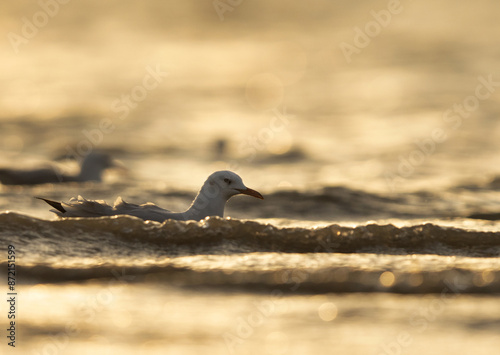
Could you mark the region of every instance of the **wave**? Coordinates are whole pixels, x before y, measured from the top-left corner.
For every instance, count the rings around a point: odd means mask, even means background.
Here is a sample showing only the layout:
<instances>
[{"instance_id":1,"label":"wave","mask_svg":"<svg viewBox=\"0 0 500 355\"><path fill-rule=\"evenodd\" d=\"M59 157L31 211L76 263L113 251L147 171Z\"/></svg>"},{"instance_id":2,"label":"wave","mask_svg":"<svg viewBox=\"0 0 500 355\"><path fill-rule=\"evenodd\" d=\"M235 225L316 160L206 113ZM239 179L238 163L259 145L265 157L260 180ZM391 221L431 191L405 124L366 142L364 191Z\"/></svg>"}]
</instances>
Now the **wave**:
<instances>
[{"instance_id":1,"label":"wave","mask_svg":"<svg viewBox=\"0 0 500 355\"><path fill-rule=\"evenodd\" d=\"M500 232L471 230L441 226L429 223L406 227L397 227L391 224L371 224L354 227L348 227L335 224L317 228L285 227L245 220L227 219L212 217L198 222L168 220L161 224L127 216L121 216L90 218L74 218L49 221L14 213L1 213L0 218L0 237L4 243L9 243L9 239L15 239L32 252L37 252L32 246L47 243L54 246L61 242L67 245L81 245L85 242L95 247L91 250L119 248L125 245L153 245L158 248L165 247L164 251L175 251L175 247L182 247L184 251L188 250L191 254L206 253L225 247L237 252L325 253L352 253L361 252L384 253L427 253L443 255L492 256L500 255Z\"/></svg>"},{"instance_id":2,"label":"wave","mask_svg":"<svg viewBox=\"0 0 500 355\"><path fill-rule=\"evenodd\" d=\"M443 270L424 270L402 271L355 268L356 267L327 267L316 269L309 269L294 265L276 270L253 270L201 269L171 265L137 266L120 266L108 264L82 267L58 267L51 265L39 265L21 266L17 268L18 274L23 275L24 283L36 283L75 282L91 280L101 280L110 284L143 283L151 283L155 285L176 286L191 288L206 288L242 290L254 292L276 291L294 293L365 292L424 293L500 293L500 271L496 270L479 271L466 268L447 268ZM6 269L3 262L0 267Z\"/></svg>"},{"instance_id":3,"label":"wave","mask_svg":"<svg viewBox=\"0 0 500 355\"><path fill-rule=\"evenodd\" d=\"M0 238L5 245L13 244L16 249L16 269L22 282L72 282L94 279L108 279L112 282L150 282L191 287L233 288L257 291L279 290L283 292L372 292L379 291L409 293L440 292L500 292L500 273L497 258L500 253L500 232L476 231L427 223L401 228L390 224L371 224L354 228L334 224L319 228L283 227L253 221L215 218L194 222L185 221L147 222L129 216L44 220L14 213L1 213L0 218ZM3 261L1 270L8 269Z\"/></svg>"}]
</instances>

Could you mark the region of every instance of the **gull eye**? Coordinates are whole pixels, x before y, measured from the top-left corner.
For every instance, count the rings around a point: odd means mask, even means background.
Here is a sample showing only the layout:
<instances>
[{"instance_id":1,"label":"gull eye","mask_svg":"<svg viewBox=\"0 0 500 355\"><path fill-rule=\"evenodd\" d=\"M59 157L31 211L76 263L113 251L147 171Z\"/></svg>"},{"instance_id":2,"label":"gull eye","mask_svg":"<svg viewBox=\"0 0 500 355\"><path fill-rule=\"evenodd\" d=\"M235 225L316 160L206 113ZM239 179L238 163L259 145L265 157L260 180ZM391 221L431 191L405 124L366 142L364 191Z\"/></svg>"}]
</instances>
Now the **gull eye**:
<instances>
[{"instance_id":1,"label":"gull eye","mask_svg":"<svg viewBox=\"0 0 500 355\"><path fill-rule=\"evenodd\" d=\"M231 180L227 178L223 178L225 179L223 181L228 184L231 184Z\"/></svg>"}]
</instances>

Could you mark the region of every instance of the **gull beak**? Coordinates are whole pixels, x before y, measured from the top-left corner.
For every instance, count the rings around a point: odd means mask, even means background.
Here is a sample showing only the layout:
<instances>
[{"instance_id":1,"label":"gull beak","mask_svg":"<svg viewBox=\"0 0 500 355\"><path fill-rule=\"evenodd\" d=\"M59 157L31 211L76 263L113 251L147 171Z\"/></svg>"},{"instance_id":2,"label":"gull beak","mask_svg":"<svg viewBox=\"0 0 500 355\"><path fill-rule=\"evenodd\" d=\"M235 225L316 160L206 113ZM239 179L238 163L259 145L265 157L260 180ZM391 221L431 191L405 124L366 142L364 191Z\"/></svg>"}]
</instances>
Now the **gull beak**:
<instances>
[{"instance_id":1,"label":"gull beak","mask_svg":"<svg viewBox=\"0 0 500 355\"><path fill-rule=\"evenodd\" d=\"M235 189L238 191L242 194L244 194L255 197L260 199L264 199L264 198L260 193L255 190L248 188L244 189Z\"/></svg>"}]
</instances>

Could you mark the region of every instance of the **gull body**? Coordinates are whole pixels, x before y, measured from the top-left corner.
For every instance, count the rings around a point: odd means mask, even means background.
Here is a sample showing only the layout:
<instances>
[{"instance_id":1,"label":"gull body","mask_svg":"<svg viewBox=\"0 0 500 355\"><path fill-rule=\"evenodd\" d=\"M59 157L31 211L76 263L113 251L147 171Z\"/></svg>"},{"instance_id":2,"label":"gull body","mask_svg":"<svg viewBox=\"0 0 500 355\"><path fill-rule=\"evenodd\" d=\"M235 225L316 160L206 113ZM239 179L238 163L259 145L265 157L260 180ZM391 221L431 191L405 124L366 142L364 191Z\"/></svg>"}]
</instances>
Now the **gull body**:
<instances>
[{"instance_id":1,"label":"gull body","mask_svg":"<svg viewBox=\"0 0 500 355\"><path fill-rule=\"evenodd\" d=\"M40 198L56 209L52 211L60 217L92 217L122 215L131 215L146 220L162 222L168 219L181 220L201 220L208 216L216 216L223 217L226 203L233 195L244 194L263 199L262 195L258 192L245 186L241 178L233 172L229 171L217 171L209 176L205 182L194 200L188 209L184 212L173 212L159 207L154 204L149 203L138 205L125 202L121 197L117 198L113 206L109 205L103 201L97 201L87 200L80 196L73 198L67 203Z\"/></svg>"},{"instance_id":2,"label":"gull body","mask_svg":"<svg viewBox=\"0 0 500 355\"><path fill-rule=\"evenodd\" d=\"M79 175L69 175L63 174L55 167L40 168L28 170L29 169L10 169L4 168L0 169L0 182L5 185L30 185L51 183L70 182L101 181L103 172L108 168L115 166L113 161L108 154L96 152L92 152L85 157L81 164Z\"/></svg>"}]
</instances>

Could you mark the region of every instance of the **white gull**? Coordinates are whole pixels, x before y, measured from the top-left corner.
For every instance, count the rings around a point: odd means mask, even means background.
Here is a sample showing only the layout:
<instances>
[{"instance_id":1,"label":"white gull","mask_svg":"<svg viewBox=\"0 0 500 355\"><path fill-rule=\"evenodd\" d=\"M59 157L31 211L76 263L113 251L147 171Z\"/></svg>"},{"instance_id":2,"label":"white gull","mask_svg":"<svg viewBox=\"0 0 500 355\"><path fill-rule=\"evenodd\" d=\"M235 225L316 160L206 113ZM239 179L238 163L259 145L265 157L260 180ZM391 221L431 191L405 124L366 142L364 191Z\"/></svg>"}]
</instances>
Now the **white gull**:
<instances>
[{"instance_id":1,"label":"white gull","mask_svg":"<svg viewBox=\"0 0 500 355\"><path fill-rule=\"evenodd\" d=\"M244 194L263 199L263 196L258 192L245 186L240 176L230 171L217 171L210 175L205 182L189 208L184 212L177 213L166 210L151 203L139 205L128 203L118 197L112 207L103 201L99 201L87 200L80 196L77 199L73 198L67 203L54 201L48 199L37 197L55 208L55 210L50 210L60 217L93 217L123 215L129 215L141 218L141 219L162 222L167 219L182 220L201 220L208 216L216 216L223 217L226 203L233 195Z\"/></svg>"}]
</instances>

